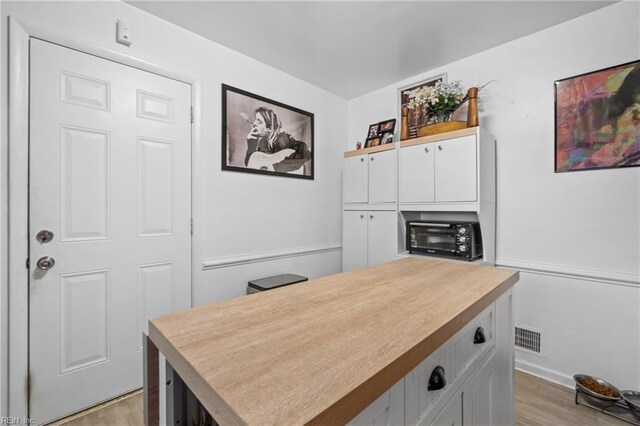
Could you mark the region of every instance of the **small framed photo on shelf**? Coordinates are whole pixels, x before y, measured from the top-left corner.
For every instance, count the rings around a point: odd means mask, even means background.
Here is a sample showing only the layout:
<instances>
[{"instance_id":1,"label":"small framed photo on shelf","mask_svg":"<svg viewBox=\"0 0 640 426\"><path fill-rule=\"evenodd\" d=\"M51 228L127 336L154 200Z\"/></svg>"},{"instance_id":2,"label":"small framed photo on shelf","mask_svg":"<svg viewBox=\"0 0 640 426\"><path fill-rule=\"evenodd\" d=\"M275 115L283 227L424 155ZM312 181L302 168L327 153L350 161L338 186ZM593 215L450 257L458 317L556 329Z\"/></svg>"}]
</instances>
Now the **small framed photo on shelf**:
<instances>
[{"instance_id":1,"label":"small framed photo on shelf","mask_svg":"<svg viewBox=\"0 0 640 426\"><path fill-rule=\"evenodd\" d=\"M378 125L378 133L381 134L385 133L389 133L393 134L395 127L396 120L395 118L384 121L381 121Z\"/></svg>"},{"instance_id":2,"label":"small framed photo on shelf","mask_svg":"<svg viewBox=\"0 0 640 426\"><path fill-rule=\"evenodd\" d=\"M376 137L367 138L365 145L365 148L368 148L381 145L382 138L379 136L374 136Z\"/></svg>"},{"instance_id":3,"label":"small framed photo on shelf","mask_svg":"<svg viewBox=\"0 0 640 426\"><path fill-rule=\"evenodd\" d=\"M367 138L372 138L377 136L379 131L379 123L374 123L369 126Z\"/></svg>"},{"instance_id":4,"label":"small framed photo on shelf","mask_svg":"<svg viewBox=\"0 0 640 426\"><path fill-rule=\"evenodd\" d=\"M392 143L393 141L393 132L387 132L381 134L381 144L385 144Z\"/></svg>"}]
</instances>

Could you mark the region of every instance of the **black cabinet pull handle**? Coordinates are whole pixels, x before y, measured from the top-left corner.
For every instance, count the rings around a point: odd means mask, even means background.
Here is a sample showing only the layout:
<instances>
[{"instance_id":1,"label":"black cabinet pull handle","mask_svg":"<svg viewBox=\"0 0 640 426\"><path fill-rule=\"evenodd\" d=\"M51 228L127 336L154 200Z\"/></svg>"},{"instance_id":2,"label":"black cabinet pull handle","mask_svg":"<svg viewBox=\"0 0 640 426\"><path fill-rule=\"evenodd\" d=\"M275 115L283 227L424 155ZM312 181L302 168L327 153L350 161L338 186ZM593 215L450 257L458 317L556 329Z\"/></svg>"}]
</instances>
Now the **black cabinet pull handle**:
<instances>
[{"instance_id":1,"label":"black cabinet pull handle","mask_svg":"<svg viewBox=\"0 0 640 426\"><path fill-rule=\"evenodd\" d=\"M474 338L474 344L481 344L486 342L486 339L484 331L482 327L478 327L475 333Z\"/></svg>"},{"instance_id":2,"label":"black cabinet pull handle","mask_svg":"<svg viewBox=\"0 0 640 426\"><path fill-rule=\"evenodd\" d=\"M437 366L433 371L429 379L427 390L430 391L435 391L443 389L446 385L445 371L442 366Z\"/></svg>"}]
</instances>

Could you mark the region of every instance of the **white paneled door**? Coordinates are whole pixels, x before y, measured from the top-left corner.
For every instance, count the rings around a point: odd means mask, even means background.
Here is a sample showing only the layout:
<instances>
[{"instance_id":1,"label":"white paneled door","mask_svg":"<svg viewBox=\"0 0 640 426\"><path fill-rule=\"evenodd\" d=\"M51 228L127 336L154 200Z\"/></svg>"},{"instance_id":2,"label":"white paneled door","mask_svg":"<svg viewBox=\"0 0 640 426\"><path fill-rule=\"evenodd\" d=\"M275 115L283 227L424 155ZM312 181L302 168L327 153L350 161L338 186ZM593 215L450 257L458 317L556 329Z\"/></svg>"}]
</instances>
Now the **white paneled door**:
<instances>
[{"instance_id":1,"label":"white paneled door","mask_svg":"<svg viewBox=\"0 0 640 426\"><path fill-rule=\"evenodd\" d=\"M38 423L53 420L142 386L142 332L146 330L147 319L191 306L191 130L190 119L191 87L187 84L36 39L31 39L30 84L29 236L30 240L29 335L30 416Z\"/></svg>"}]
</instances>

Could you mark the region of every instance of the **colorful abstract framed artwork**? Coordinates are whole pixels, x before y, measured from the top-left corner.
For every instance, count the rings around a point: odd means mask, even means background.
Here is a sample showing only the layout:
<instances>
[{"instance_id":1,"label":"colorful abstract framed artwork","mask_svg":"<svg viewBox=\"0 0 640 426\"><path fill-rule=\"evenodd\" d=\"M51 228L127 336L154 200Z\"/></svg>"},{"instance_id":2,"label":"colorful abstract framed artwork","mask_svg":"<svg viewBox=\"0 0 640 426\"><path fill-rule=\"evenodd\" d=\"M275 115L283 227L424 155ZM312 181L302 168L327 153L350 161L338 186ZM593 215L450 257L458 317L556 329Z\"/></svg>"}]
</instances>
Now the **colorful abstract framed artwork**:
<instances>
[{"instance_id":1,"label":"colorful abstract framed artwork","mask_svg":"<svg viewBox=\"0 0 640 426\"><path fill-rule=\"evenodd\" d=\"M640 60L560 80L555 82L555 172L559 172L640 166Z\"/></svg>"}]
</instances>

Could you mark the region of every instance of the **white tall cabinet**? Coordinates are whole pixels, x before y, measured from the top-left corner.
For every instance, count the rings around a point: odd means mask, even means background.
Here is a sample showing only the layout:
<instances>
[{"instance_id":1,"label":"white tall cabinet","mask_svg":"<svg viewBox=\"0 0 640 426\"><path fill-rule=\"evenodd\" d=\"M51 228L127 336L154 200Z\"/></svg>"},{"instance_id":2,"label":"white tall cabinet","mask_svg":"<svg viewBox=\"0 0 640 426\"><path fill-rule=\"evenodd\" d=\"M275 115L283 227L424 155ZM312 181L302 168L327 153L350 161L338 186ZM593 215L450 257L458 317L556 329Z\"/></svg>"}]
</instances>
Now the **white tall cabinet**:
<instances>
[{"instance_id":1,"label":"white tall cabinet","mask_svg":"<svg viewBox=\"0 0 640 426\"><path fill-rule=\"evenodd\" d=\"M483 242L483 256L482 263L491 265L495 263L496 184L495 173L496 157L495 138L489 133L477 126L456 131L404 141L398 145L398 210L402 221L412 220L476 221L480 223ZM400 233L404 232L405 227L401 226Z\"/></svg>"},{"instance_id":2,"label":"white tall cabinet","mask_svg":"<svg viewBox=\"0 0 640 426\"><path fill-rule=\"evenodd\" d=\"M397 255L398 216L397 211L397 151L394 143L345 153L343 184L343 270L346 271L394 260Z\"/></svg>"},{"instance_id":3,"label":"white tall cabinet","mask_svg":"<svg viewBox=\"0 0 640 426\"><path fill-rule=\"evenodd\" d=\"M487 131L479 127L464 129L346 153L343 180L343 267L344 271L392 260L398 256L406 255L405 244L406 220L475 221L480 223L483 242L483 258L481 263L493 265L495 261L496 186L496 139Z\"/></svg>"}]
</instances>

